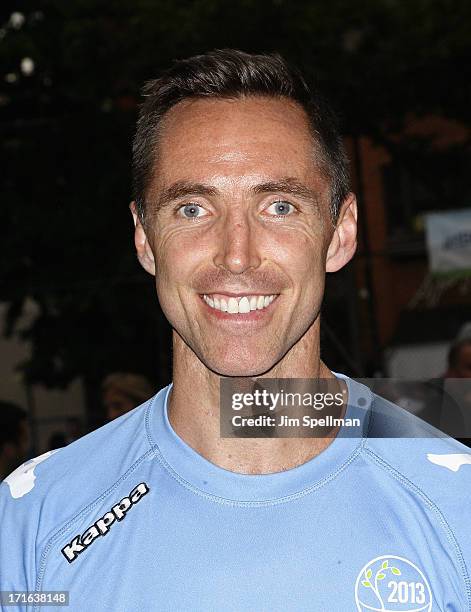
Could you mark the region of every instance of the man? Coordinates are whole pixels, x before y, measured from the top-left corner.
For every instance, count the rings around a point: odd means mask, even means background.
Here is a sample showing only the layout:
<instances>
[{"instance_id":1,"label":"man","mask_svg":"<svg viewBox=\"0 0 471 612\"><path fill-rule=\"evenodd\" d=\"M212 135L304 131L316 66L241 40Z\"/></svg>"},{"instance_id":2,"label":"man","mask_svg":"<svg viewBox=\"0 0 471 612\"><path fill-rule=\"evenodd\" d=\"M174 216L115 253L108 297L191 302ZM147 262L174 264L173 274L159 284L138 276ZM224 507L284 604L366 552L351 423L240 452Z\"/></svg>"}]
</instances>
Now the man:
<instances>
[{"instance_id":1,"label":"man","mask_svg":"<svg viewBox=\"0 0 471 612\"><path fill-rule=\"evenodd\" d=\"M21 475L11 484L16 496L2 484L2 590L70 591L69 610L250 611L471 610L471 589L468 570L471 560L471 511L467 493L471 483L471 460L465 448L349 379L332 373L320 359L319 332L325 273L337 271L351 259L356 245L356 201L348 186L345 155L331 114L319 98L279 56L260 56L225 49L182 61L146 87L134 147L135 203L131 204L138 260L155 279L159 301L173 328L173 384L139 407L35 465L35 487L21 487ZM219 385L237 379L324 379L335 387L347 386L349 403L343 416L360 421L360 435L345 434L345 428L313 437L221 437L220 432Z\"/></svg>"},{"instance_id":2,"label":"man","mask_svg":"<svg viewBox=\"0 0 471 612\"><path fill-rule=\"evenodd\" d=\"M448 368L444 378L471 378L471 336L465 336L457 339L451 345L448 354Z\"/></svg>"},{"instance_id":3,"label":"man","mask_svg":"<svg viewBox=\"0 0 471 612\"><path fill-rule=\"evenodd\" d=\"M471 446L470 429L471 419L470 415L471 409L471 387L470 383L471 375L471 337L460 332L450 345L447 357L447 368L443 376L428 380L425 387L426 391L424 406L419 416L428 422L438 427L441 431L445 431L467 446Z\"/></svg>"},{"instance_id":4,"label":"man","mask_svg":"<svg viewBox=\"0 0 471 612\"><path fill-rule=\"evenodd\" d=\"M73 442L84 435L82 419L80 417L70 416L65 420L65 431L54 431L49 438L48 445L48 450L54 450L65 446Z\"/></svg>"},{"instance_id":5,"label":"man","mask_svg":"<svg viewBox=\"0 0 471 612\"><path fill-rule=\"evenodd\" d=\"M153 391L152 386L145 376L127 372L115 372L108 375L103 381L101 387L103 403L106 411L106 416L108 420L112 420L128 412L148 399L153 395Z\"/></svg>"}]
</instances>

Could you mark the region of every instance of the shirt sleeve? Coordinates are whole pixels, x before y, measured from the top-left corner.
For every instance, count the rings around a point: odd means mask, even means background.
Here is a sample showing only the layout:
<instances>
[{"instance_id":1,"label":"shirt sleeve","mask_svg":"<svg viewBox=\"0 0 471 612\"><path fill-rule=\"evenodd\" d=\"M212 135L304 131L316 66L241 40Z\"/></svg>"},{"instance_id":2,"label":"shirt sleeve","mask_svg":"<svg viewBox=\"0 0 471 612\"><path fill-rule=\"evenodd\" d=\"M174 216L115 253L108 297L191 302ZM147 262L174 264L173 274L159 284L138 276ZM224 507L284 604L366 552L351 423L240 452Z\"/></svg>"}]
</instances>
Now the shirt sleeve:
<instances>
[{"instance_id":1,"label":"shirt sleeve","mask_svg":"<svg viewBox=\"0 0 471 612\"><path fill-rule=\"evenodd\" d=\"M5 481L0 484L0 591L34 591L36 579L36 530L37 522L35 518L34 505L26 498L13 498L9 486ZM33 609L25 604L6 607L2 603L0 607L3 612L24 611Z\"/></svg>"},{"instance_id":2,"label":"shirt sleeve","mask_svg":"<svg viewBox=\"0 0 471 612\"><path fill-rule=\"evenodd\" d=\"M457 572L460 577L459 591L463 598L462 610L471 611L471 577L470 573L471 565L471 502L469 494L471 487L471 454L468 448L454 441L449 444L451 453L428 453L427 457L433 468L433 483L429 483L430 497L438 509L441 515L440 523L448 534L444 546L453 552ZM447 443L444 439L443 444Z\"/></svg>"}]
</instances>

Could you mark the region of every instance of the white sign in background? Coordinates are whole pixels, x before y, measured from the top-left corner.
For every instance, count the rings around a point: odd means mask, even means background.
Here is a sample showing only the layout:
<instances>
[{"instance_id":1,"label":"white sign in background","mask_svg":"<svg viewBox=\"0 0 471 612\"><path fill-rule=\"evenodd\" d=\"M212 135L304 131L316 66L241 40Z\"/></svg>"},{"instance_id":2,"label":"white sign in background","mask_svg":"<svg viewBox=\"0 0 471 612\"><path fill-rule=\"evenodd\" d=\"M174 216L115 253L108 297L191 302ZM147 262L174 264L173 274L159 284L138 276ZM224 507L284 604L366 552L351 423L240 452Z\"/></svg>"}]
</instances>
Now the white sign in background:
<instances>
[{"instance_id":1,"label":"white sign in background","mask_svg":"<svg viewBox=\"0 0 471 612\"><path fill-rule=\"evenodd\" d=\"M471 208L437 213L429 213L425 215L426 237L430 271L441 273L469 270L471 275Z\"/></svg>"}]
</instances>

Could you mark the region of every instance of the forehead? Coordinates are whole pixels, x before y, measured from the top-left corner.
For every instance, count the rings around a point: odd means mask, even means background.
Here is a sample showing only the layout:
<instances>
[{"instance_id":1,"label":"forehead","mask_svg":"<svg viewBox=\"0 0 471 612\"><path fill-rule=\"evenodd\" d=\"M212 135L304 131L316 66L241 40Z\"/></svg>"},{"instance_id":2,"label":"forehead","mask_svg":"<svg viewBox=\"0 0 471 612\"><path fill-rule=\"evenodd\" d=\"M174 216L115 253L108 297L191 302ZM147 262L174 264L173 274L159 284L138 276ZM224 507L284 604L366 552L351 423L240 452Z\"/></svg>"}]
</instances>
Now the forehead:
<instances>
[{"instance_id":1,"label":"forehead","mask_svg":"<svg viewBox=\"0 0 471 612\"><path fill-rule=\"evenodd\" d=\"M164 185L177 180L202 180L235 179L239 184L244 180L249 183L262 179L272 179L281 176L291 176L310 181L321 178L316 162L316 147L310 131L306 113L299 105L286 98L251 97L235 99L199 99L183 101L168 111L164 118L160 131L154 185Z\"/></svg>"}]
</instances>

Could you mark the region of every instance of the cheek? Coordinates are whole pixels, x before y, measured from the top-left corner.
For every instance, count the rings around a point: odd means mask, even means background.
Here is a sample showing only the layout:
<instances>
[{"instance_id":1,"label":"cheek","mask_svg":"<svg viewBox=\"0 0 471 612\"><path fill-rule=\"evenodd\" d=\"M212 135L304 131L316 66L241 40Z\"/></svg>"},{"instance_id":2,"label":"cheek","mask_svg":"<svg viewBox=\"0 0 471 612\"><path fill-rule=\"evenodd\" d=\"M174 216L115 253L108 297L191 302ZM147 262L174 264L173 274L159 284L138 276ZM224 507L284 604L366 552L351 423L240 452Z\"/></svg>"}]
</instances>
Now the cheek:
<instances>
[{"instance_id":1,"label":"cheek","mask_svg":"<svg viewBox=\"0 0 471 612\"><path fill-rule=\"evenodd\" d=\"M192 237L188 231L180 230L165 230L160 232L155 243L156 265L159 275L167 281L174 281L179 279L194 259L198 250L197 243L194 236Z\"/></svg>"},{"instance_id":2,"label":"cheek","mask_svg":"<svg viewBox=\"0 0 471 612\"><path fill-rule=\"evenodd\" d=\"M277 263L282 266L293 280L300 282L312 280L320 278L323 274L326 252L324 241L321 234L317 235L310 232L291 229L284 231L271 243L270 250L270 254Z\"/></svg>"},{"instance_id":3,"label":"cheek","mask_svg":"<svg viewBox=\"0 0 471 612\"><path fill-rule=\"evenodd\" d=\"M155 242L156 266L156 288L161 306L166 313L179 309L182 295L187 292L196 271L207 265L210 260L211 237L195 228L179 228L162 231Z\"/></svg>"},{"instance_id":4,"label":"cheek","mask_svg":"<svg viewBox=\"0 0 471 612\"><path fill-rule=\"evenodd\" d=\"M323 298L325 282L325 270L326 248L323 236L301 231L292 231L289 239L282 240L279 245L277 257L279 264L291 279L294 301L294 309L297 314L292 320L297 320L296 325L304 325L307 320L312 321L319 311Z\"/></svg>"}]
</instances>

